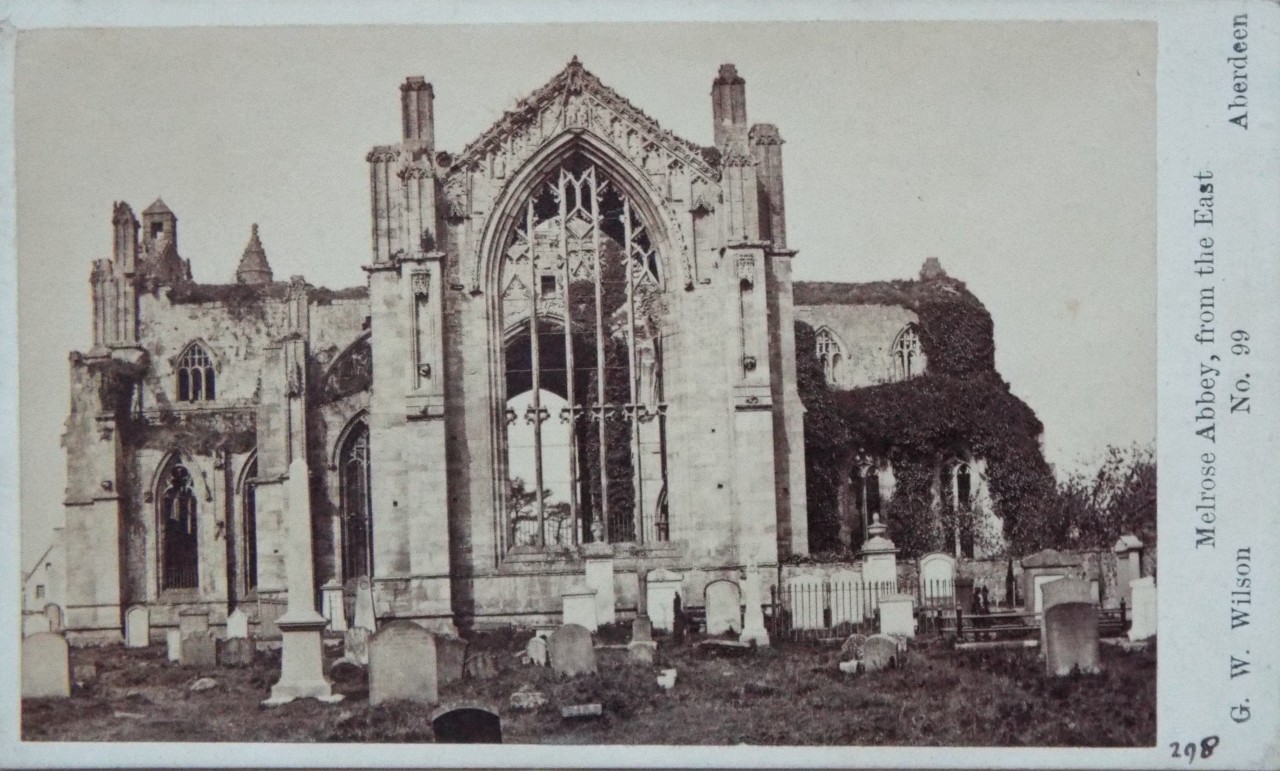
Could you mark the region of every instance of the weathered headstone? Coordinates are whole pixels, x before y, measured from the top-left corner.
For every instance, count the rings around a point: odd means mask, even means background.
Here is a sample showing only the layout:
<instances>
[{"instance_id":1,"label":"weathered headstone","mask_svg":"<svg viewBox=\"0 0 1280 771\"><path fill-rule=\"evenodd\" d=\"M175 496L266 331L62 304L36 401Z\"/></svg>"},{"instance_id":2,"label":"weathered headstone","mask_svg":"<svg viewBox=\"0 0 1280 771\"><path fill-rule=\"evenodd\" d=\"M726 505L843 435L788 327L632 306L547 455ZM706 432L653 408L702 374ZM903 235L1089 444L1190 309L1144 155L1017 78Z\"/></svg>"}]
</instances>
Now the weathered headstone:
<instances>
[{"instance_id":1,"label":"weathered headstone","mask_svg":"<svg viewBox=\"0 0 1280 771\"><path fill-rule=\"evenodd\" d=\"M342 584L336 579L332 579L322 586L322 615L329 620L329 629L333 631L345 631L348 627L346 618L344 594Z\"/></svg>"},{"instance_id":2,"label":"weathered headstone","mask_svg":"<svg viewBox=\"0 0 1280 771\"><path fill-rule=\"evenodd\" d=\"M434 704L438 699L438 675L435 646L431 633L415 623L408 621L393 621L371 636L368 643L369 665L369 704L373 705L398 699L403 699Z\"/></svg>"},{"instance_id":3,"label":"weathered headstone","mask_svg":"<svg viewBox=\"0 0 1280 771\"><path fill-rule=\"evenodd\" d=\"M1130 589L1133 581L1141 577L1141 558L1144 545L1136 535L1130 534L1125 534L1120 536L1113 548L1116 558L1116 586L1128 606L1134 604Z\"/></svg>"},{"instance_id":4,"label":"weathered headstone","mask_svg":"<svg viewBox=\"0 0 1280 771\"><path fill-rule=\"evenodd\" d=\"M828 600L832 627L844 624L851 626L862 623L871 613L868 593L864 589L863 577L860 571L844 569L835 572L828 576Z\"/></svg>"},{"instance_id":5,"label":"weathered headstone","mask_svg":"<svg viewBox=\"0 0 1280 771\"><path fill-rule=\"evenodd\" d=\"M497 665L492 654L486 653L467 655L464 674L466 678L479 680L496 677L499 673Z\"/></svg>"},{"instance_id":6,"label":"weathered headstone","mask_svg":"<svg viewBox=\"0 0 1280 771\"><path fill-rule=\"evenodd\" d=\"M628 645L628 652L631 660L644 664L652 664L656 657L657 644L652 637L652 623L647 616L641 615L634 618L632 622L632 635Z\"/></svg>"},{"instance_id":7,"label":"weathered headstone","mask_svg":"<svg viewBox=\"0 0 1280 771\"><path fill-rule=\"evenodd\" d=\"M840 661L846 661L859 660L863 658L863 649L867 639L865 635L855 633L850 635L841 646L840 653Z\"/></svg>"},{"instance_id":8,"label":"weathered headstone","mask_svg":"<svg viewBox=\"0 0 1280 771\"><path fill-rule=\"evenodd\" d=\"M873 672L897 666L899 660L898 643L890 636L877 634L868 637L863 646L863 653L862 662L864 671Z\"/></svg>"},{"instance_id":9,"label":"weathered headstone","mask_svg":"<svg viewBox=\"0 0 1280 771\"><path fill-rule=\"evenodd\" d=\"M173 662L181 662L181 634L180 630L171 628L166 631L166 644L167 660Z\"/></svg>"},{"instance_id":10,"label":"weathered headstone","mask_svg":"<svg viewBox=\"0 0 1280 771\"><path fill-rule=\"evenodd\" d=\"M206 667L213 667L217 665L217 640L210 632L200 632L181 636L180 663L187 666Z\"/></svg>"},{"instance_id":11,"label":"weathered headstone","mask_svg":"<svg viewBox=\"0 0 1280 771\"><path fill-rule=\"evenodd\" d=\"M125 641L126 647L133 648L147 647L150 643L149 609L144 606L136 605L129 608L125 614Z\"/></svg>"},{"instance_id":12,"label":"weathered headstone","mask_svg":"<svg viewBox=\"0 0 1280 771\"><path fill-rule=\"evenodd\" d=\"M220 643L219 661L222 666L230 666L235 667L248 666L253 663L256 651L254 642L246 637L230 637Z\"/></svg>"},{"instance_id":13,"label":"weathered headstone","mask_svg":"<svg viewBox=\"0 0 1280 771\"><path fill-rule=\"evenodd\" d=\"M919 577L923 607L950 607L954 606L955 592L956 559L952 555L940 552L935 552L922 556L919 562Z\"/></svg>"},{"instance_id":14,"label":"weathered headstone","mask_svg":"<svg viewBox=\"0 0 1280 771\"><path fill-rule=\"evenodd\" d=\"M438 711L432 717L432 725L435 741L439 743L502 743L501 721L497 714L489 710L476 707L465 707Z\"/></svg>"},{"instance_id":15,"label":"weathered headstone","mask_svg":"<svg viewBox=\"0 0 1280 771\"><path fill-rule=\"evenodd\" d=\"M538 666L546 666L548 662L548 655L546 639L540 636L535 636L526 643L525 651L531 663Z\"/></svg>"},{"instance_id":16,"label":"weathered headstone","mask_svg":"<svg viewBox=\"0 0 1280 771\"><path fill-rule=\"evenodd\" d=\"M607 543L590 543L583 546L585 561L585 582L588 587L595 590L596 623L601 624L610 624L616 622L616 594L614 572L613 548Z\"/></svg>"},{"instance_id":17,"label":"weathered headstone","mask_svg":"<svg viewBox=\"0 0 1280 771\"><path fill-rule=\"evenodd\" d=\"M562 617L563 624L575 624L583 627L592 632L596 631L597 626L596 590L588 587L583 583L576 583L562 593L563 612Z\"/></svg>"},{"instance_id":18,"label":"weathered headstone","mask_svg":"<svg viewBox=\"0 0 1280 771\"><path fill-rule=\"evenodd\" d=\"M650 642L653 640L652 635L652 621L646 616L641 615L634 618L632 622L632 642Z\"/></svg>"},{"instance_id":19,"label":"weathered headstone","mask_svg":"<svg viewBox=\"0 0 1280 771\"><path fill-rule=\"evenodd\" d=\"M249 621L248 616L242 609L238 608L228 615L226 623L226 637L229 639L248 638Z\"/></svg>"},{"instance_id":20,"label":"weathered headstone","mask_svg":"<svg viewBox=\"0 0 1280 771\"><path fill-rule=\"evenodd\" d=\"M437 676L438 685L442 686L463 679L468 643L460 638L447 635L433 635L436 652Z\"/></svg>"},{"instance_id":21,"label":"weathered headstone","mask_svg":"<svg viewBox=\"0 0 1280 771\"><path fill-rule=\"evenodd\" d=\"M46 633L51 631L49 621L44 613L25 613L23 617L23 635L27 636L38 633Z\"/></svg>"},{"instance_id":22,"label":"weathered headstone","mask_svg":"<svg viewBox=\"0 0 1280 771\"><path fill-rule=\"evenodd\" d=\"M909 637L915 637L914 598L909 595L890 595L879 599L880 617L880 633L890 635L901 635Z\"/></svg>"},{"instance_id":23,"label":"weathered headstone","mask_svg":"<svg viewBox=\"0 0 1280 771\"><path fill-rule=\"evenodd\" d=\"M364 666L368 666L369 660L368 647L371 634L369 629L357 626L353 626L344 633L344 657L352 660Z\"/></svg>"},{"instance_id":24,"label":"weathered headstone","mask_svg":"<svg viewBox=\"0 0 1280 771\"><path fill-rule=\"evenodd\" d=\"M187 609L179 612L179 630L184 638L192 634L209 632L209 622L208 611L204 609Z\"/></svg>"},{"instance_id":25,"label":"weathered headstone","mask_svg":"<svg viewBox=\"0 0 1280 771\"><path fill-rule=\"evenodd\" d=\"M796 629L824 629L824 614L826 594L826 586L825 579L819 575L806 574L793 576L786 580L781 590L786 595L787 607L791 614L791 626Z\"/></svg>"},{"instance_id":26,"label":"weathered headstone","mask_svg":"<svg viewBox=\"0 0 1280 771\"><path fill-rule=\"evenodd\" d=\"M753 560L746 569L743 581L744 627L738 641L752 643L762 647L767 647L770 643L768 633L764 626L759 571Z\"/></svg>"},{"instance_id":27,"label":"weathered headstone","mask_svg":"<svg viewBox=\"0 0 1280 771\"><path fill-rule=\"evenodd\" d=\"M1145 640L1157 634L1157 619L1156 586L1153 576L1132 580L1129 585L1132 602L1129 612L1131 616L1131 623L1128 635L1131 641Z\"/></svg>"},{"instance_id":28,"label":"weathered headstone","mask_svg":"<svg viewBox=\"0 0 1280 771\"><path fill-rule=\"evenodd\" d=\"M519 711L524 711L536 709L547 704L548 700L547 696L542 692L534 690L531 686L526 684L510 696L509 703L511 709Z\"/></svg>"},{"instance_id":29,"label":"weathered headstone","mask_svg":"<svg viewBox=\"0 0 1280 771\"><path fill-rule=\"evenodd\" d=\"M357 582L355 597L354 617L352 626L361 628L376 632L376 621L371 583L368 577L360 577Z\"/></svg>"},{"instance_id":30,"label":"weathered headstone","mask_svg":"<svg viewBox=\"0 0 1280 771\"><path fill-rule=\"evenodd\" d=\"M674 623L672 612L674 597L681 589L684 575L667 569L656 569L649 572L646 578L646 605L648 614L654 628L672 632Z\"/></svg>"},{"instance_id":31,"label":"weathered headstone","mask_svg":"<svg viewBox=\"0 0 1280 771\"><path fill-rule=\"evenodd\" d=\"M708 584L705 591L706 631L708 635L717 635L729 632L741 632L742 626L741 592L736 582L725 580L717 580Z\"/></svg>"},{"instance_id":32,"label":"weathered headstone","mask_svg":"<svg viewBox=\"0 0 1280 771\"><path fill-rule=\"evenodd\" d=\"M597 672L595 653L590 632L584 627L577 625L566 625L559 628L552 634L548 648L550 665L556 672L570 676Z\"/></svg>"},{"instance_id":33,"label":"weathered headstone","mask_svg":"<svg viewBox=\"0 0 1280 771\"><path fill-rule=\"evenodd\" d=\"M64 614L62 608L55 603L49 603L44 606L44 613L48 621L50 632L59 632L63 631L64 625Z\"/></svg>"},{"instance_id":34,"label":"weathered headstone","mask_svg":"<svg viewBox=\"0 0 1280 771\"><path fill-rule=\"evenodd\" d=\"M22 698L70 697L69 652L67 642L60 633L40 632L23 638L21 655L22 679Z\"/></svg>"},{"instance_id":35,"label":"weathered headstone","mask_svg":"<svg viewBox=\"0 0 1280 771\"><path fill-rule=\"evenodd\" d=\"M1043 585L1042 643L1045 655L1046 671L1050 676L1064 676L1078 668L1081 672L1092 673L1099 672L1098 607L1092 600L1089 583L1075 578L1063 578Z\"/></svg>"}]
</instances>

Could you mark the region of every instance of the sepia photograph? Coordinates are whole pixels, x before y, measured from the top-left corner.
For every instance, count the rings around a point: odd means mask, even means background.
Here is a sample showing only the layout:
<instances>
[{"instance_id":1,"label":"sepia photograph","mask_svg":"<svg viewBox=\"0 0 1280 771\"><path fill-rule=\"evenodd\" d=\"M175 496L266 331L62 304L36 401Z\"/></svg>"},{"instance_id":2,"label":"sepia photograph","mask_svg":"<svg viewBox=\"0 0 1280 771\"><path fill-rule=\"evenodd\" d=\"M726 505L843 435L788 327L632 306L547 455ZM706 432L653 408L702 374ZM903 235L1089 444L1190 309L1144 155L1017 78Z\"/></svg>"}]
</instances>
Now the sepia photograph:
<instances>
[{"instance_id":1,"label":"sepia photograph","mask_svg":"<svg viewBox=\"0 0 1280 771\"><path fill-rule=\"evenodd\" d=\"M42 28L13 34L14 127L21 572L21 742L134 742L1155 748L1157 727L1157 24L1130 20L950 20Z\"/></svg>"}]
</instances>

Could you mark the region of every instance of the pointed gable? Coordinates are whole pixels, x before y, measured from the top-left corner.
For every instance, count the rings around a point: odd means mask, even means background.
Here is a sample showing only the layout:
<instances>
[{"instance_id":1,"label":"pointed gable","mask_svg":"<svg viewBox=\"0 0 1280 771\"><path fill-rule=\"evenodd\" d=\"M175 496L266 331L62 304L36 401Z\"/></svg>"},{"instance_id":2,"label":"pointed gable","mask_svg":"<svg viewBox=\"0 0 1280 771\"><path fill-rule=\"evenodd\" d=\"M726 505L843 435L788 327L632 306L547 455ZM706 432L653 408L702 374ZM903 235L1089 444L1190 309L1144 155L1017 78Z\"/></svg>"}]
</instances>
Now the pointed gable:
<instances>
[{"instance_id":1,"label":"pointed gable","mask_svg":"<svg viewBox=\"0 0 1280 771\"><path fill-rule=\"evenodd\" d=\"M487 157L499 154L528 155L545 141L571 128L590 129L631 156L640 168L652 173L681 165L710 181L719 180L719 170L713 162L717 155L713 148L705 148L662 128L659 123L608 86L583 66L576 56L547 83L519 101L475 140L466 146L453 161L452 168L456 170L482 165Z\"/></svg>"}]
</instances>

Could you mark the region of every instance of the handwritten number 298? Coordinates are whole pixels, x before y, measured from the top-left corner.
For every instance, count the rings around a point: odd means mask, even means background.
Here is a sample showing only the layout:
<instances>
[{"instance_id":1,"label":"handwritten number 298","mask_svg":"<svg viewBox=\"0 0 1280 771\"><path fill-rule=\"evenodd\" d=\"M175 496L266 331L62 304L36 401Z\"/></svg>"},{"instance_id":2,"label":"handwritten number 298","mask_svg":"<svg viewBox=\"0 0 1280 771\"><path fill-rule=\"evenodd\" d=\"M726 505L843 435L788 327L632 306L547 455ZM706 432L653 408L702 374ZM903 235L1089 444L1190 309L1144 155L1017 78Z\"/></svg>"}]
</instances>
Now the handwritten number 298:
<instances>
[{"instance_id":1,"label":"handwritten number 298","mask_svg":"<svg viewBox=\"0 0 1280 771\"><path fill-rule=\"evenodd\" d=\"M1172 757L1177 758L1185 756L1190 764L1197 758L1208 759L1212 755L1219 742L1219 736L1214 735L1204 738L1198 745L1192 741L1185 744L1173 741L1170 745L1172 749Z\"/></svg>"}]
</instances>

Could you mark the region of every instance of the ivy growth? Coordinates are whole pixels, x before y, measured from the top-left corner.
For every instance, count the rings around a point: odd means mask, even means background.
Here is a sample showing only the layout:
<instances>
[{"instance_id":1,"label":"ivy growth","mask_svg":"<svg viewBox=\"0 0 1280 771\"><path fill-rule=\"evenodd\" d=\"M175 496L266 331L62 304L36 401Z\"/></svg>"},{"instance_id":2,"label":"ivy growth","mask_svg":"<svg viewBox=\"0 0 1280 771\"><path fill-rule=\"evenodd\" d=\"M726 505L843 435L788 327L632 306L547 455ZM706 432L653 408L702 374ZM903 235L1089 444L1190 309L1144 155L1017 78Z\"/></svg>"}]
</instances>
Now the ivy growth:
<instances>
[{"instance_id":1,"label":"ivy growth","mask_svg":"<svg viewBox=\"0 0 1280 771\"><path fill-rule=\"evenodd\" d=\"M946 277L921 282L903 281L862 284L797 284L797 304L886 304L911 308L919 318L919 335L929 364L925 374L902 381L844 390L829 389L816 353L815 331L802 321L796 324L798 390L806 408L805 431L810 547L814 552L844 548L840 533L839 491L854 456L861 453L891 463L895 482L894 494L881 512L903 557L952 548L954 526L973 527L957 512L935 505L940 463L954 456L984 458L993 513L1004 519L1005 533L1016 551L1019 517L1034 510L1053 494L1054 479L1038 445L1043 426L1029 406L1010 392L1008 384L995 371L991 315L961 282Z\"/></svg>"}]
</instances>

